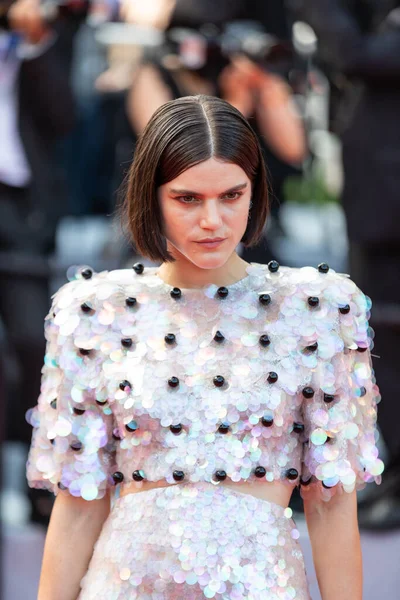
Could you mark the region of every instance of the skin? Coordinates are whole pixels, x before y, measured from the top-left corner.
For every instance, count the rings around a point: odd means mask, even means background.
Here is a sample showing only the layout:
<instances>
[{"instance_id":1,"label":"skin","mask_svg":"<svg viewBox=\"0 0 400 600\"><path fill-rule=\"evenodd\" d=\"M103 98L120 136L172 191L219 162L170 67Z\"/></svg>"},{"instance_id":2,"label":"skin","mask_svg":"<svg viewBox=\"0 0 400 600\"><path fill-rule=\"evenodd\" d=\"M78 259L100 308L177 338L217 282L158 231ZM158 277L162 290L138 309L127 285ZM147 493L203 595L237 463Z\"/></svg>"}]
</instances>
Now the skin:
<instances>
[{"instance_id":1,"label":"skin","mask_svg":"<svg viewBox=\"0 0 400 600\"><path fill-rule=\"evenodd\" d=\"M249 264L238 256L236 249L246 230L252 189L251 181L241 167L235 164L224 162L213 157L186 170L173 180L159 187L158 197L164 225L164 234L167 240L168 249L175 259L175 263L162 263L157 274L166 282L182 288L196 288L212 283L219 285L229 285L247 276L246 268ZM203 238L225 237L225 242L214 248L208 248L198 243Z\"/></svg>"},{"instance_id":2,"label":"skin","mask_svg":"<svg viewBox=\"0 0 400 600\"><path fill-rule=\"evenodd\" d=\"M52 33L51 29L47 26L43 18L40 6L40 0L18 0L13 3L8 12L8 19L12 30L22 35L25 41L32 44L37 44L45 41Z\"/></svg>"}]
</instances>

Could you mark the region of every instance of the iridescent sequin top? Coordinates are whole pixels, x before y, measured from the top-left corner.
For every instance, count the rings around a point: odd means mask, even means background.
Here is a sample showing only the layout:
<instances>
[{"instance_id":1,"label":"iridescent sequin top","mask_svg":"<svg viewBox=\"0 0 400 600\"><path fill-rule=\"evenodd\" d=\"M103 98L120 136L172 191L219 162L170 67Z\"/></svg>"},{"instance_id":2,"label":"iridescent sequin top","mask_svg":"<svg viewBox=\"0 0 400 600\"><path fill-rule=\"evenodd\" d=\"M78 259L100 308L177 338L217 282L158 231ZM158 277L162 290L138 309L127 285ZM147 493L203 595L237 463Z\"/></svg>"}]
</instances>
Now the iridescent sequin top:
<instances>
[{"instance_id":1,"label":"iridescent sequin top","mask_svg":"<svg viewBox=\"0 0 400 600\"><path fill-rule=\"evenodd\" d=\"M340 488L340 493L362 489L368 481L380 483L384 465L378 456L376 418L380 397L371 361L373 331L368 324L371 301L346 274L339 274L325 264L314 267L295 268L280 266L274 260L268 265L253 263L247 267L247 277L225 288L214 284L194 289L172 288L157 275L158 268L136 264L134 268L95 273L89 267L78 267L73 278L56 292L44 325L47 345L38 404L25 415L33 429L27 468L29 486L80 496L88 500L103 498L107 489L122 482L163 480L172 484L182 481L219 483L224 480L284 481L287 485L317 490L326 501Z\"/></svg>"}]
</instances>

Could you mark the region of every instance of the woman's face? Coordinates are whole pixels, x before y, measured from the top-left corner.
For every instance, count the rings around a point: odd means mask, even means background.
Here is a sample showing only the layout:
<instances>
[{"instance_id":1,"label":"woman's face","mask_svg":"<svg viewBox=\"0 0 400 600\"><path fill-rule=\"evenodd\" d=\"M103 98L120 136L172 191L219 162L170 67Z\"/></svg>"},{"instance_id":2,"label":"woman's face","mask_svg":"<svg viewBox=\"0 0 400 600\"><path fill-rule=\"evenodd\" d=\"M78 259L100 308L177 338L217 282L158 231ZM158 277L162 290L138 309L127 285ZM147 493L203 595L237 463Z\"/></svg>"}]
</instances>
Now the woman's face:
<instances>
[{"instance_id":1,"label":"woman's face","mask_svg":"<svg viewBox=\"0 0 400 600\"><path fill-rule=\"evenodd\" d=\"M235 164L219 161L213 157L184 171L176 178L158 188L158 195L164 226L163 232L167 240L167 247L176 260L181 261L185 259L200 268L211 269L222 267L235 250L246 230L251 196L251 182L242 168ZM224 241L212 247L199 242L207 238L223 238Z\"/></svg>"}]
</instances>

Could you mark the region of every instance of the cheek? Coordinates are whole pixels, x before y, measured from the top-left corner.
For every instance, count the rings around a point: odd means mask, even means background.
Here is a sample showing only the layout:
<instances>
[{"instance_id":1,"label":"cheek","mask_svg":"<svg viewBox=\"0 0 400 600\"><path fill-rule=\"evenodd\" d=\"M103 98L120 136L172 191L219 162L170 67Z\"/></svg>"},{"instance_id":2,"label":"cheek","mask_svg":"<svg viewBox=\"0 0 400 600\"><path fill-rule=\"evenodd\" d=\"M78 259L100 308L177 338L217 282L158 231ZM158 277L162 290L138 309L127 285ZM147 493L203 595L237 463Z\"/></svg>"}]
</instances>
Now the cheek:
<instances>
[{"instance_id":1,"label":"cheek","mask_svg":"<svg viewBox=\"0 0 400 600\"><path fill-rule=\"evenodd\" d=\"M232 209L227 213L228 217L235 225L246 224L247 222L249 208L248 205L248 201L244 201L244 202Z\"/></svg>"},{"instance_id":2,"label":"cheek","mask_svg":"<svg viewBox=\"0 0 400 600\"><path fill-rule=\"evenodd\" d=\"M177 221L176 209L173 204L167 201L160 203L161 213L165 231L170 231L175 229Z\"/></svg>"},{"instance_id":3,"label":"cheek","mask_svg":"<svg viewBox=\"0 0 400 600\"><path fill-rule=\"evenodd\" d=\"M163 214L164 230L166 237L170 239L170 241L178 243L184 240L187 235L190 228L190 220L188 215L183 213L174 207L169 206L165 210Z\"/></svg>"}]
</instances>

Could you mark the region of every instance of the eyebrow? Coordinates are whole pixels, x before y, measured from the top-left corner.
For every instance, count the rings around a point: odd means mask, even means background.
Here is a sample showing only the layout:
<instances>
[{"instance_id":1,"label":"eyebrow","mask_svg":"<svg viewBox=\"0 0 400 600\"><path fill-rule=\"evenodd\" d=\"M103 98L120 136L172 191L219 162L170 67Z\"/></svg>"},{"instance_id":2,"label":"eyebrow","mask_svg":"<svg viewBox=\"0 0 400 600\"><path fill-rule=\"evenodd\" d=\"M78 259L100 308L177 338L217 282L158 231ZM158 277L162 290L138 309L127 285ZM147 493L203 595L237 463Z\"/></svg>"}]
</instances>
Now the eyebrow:
<instances>
[{"instance_id":1,"label":"eyebrow","mask_svg":"<svg viewBox=\"0 0 400 600\"><path fill-rule=\"evenodd\" d=\"M192 190L180 189L176 189L170 188L168 192L174 194L187 195L191 195L201 197L205 196L204 195L198 192L196 192ZM245 182L237 185L223 192L222 193L221 195L241 190L247 187L247 182Z\"/></svg>"}]
</instances>

